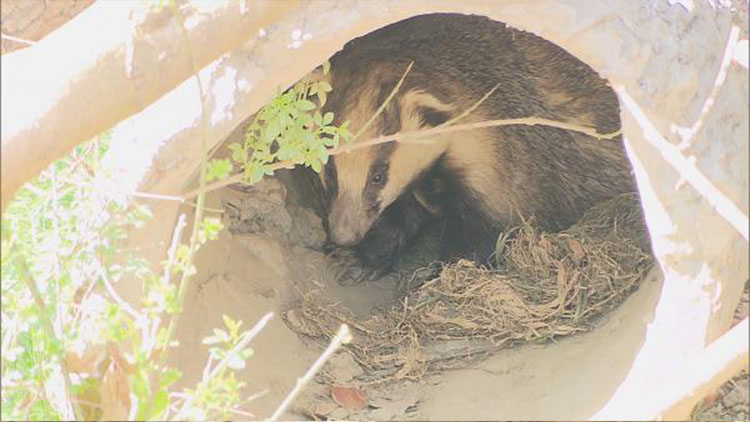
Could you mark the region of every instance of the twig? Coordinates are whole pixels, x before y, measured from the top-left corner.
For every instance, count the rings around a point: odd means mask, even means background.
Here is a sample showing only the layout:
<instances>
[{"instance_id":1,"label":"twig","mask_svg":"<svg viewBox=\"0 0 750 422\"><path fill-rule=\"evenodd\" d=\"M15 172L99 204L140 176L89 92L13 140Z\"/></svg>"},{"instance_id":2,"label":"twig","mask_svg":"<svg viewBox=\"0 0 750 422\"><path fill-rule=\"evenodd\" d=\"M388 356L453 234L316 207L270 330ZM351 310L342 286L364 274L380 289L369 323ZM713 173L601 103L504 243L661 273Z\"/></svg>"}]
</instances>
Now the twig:
<instances>
[{"instance_id":1,"label":"twig","mask_svg":"<svg viewBox=\"0 0 750 422\"><path fill-rule=\"evenodd\" d=\"M60 342L55 333L54 329L47 313L46 306L36 285L36 282L31 275L24 258L19 258L19 267L21 271L21 277L31 292L38 308L42 325L47 332L51 339L58 343ZM64 381L67 409L66 419L70 419L81 420L82 413L78 403L72 395L72 384L70 380L69 370L63 353L62 347L58 354L59 362Z\"/></svg>"},{"instance_id":2,"label":"twig","mask_svg":"<svg viewBox=\"0 0 750 422\"><path fill-rule=\"evenodd\" d=\"M342 324L338 332L325 350L317 360L312 365L304 375L303 377L298 379L294 387L269 419L269 421L277 421L301 390L313 377L323 365L343 343L351 342L351 336L349 328L346 324Z\"/></svg>"},{"instance_id":3,"label":"twig","mask_svg":"<svg viewBox=\"0 0 750 422\"><path fill-rule=\"evenodd\" d=\"M721 192L698 168L695 163L683 155L678 146L669 143L652 123L635 101L627 92L624 86L619 85L614 87L625 107L634 118L641 128L645 140L658 151L663 159L678 173L681 178L687 182L731 225L748 241L748 216L730 199Z\"/></svg>"},{"instance_id":4,"label":"twig","mask_svg":"<svg viewBox=\"0 0 750 422\"><path fill-rule=\"evenodd\" d=\"M241 182L244 176L244 171L233 175L225 179L210 184L206 186L206 193L214 190ZM291 161L282 161L269 165L269 167L272 171L283 169L290 169L295 167L295 163ZM195 189L188 192L182 197L184 201L191 199L196 196L200 191L200 189Z\"/></svg>"},{"instance_id":5,"label":"twig","mask_svg":"<svg viewBox=\"0 0 750 422\"><path fill-rule=\"evenodd\" d=\"M366 131L384 110L392 99L396 94L399 90L405 78L413 66L414 62L410 62L405 71L402 75L400 79L384 101L366 123L359 129L350 142L354 143L358 137Z\"/></svg>"},{"instance_id":6,"label":"twig","mask_svg":"<svg viewBox=\"0 0 750 422\"><path fill-rule=\"evenodd\" d=\"M239 414L237 415L243 416L246 418L255 418L255 416L253 413L240 410L241 409L231 408L225 408L221 410L226 410L232 413Z\"/></svg>"},{"instance_id":7,"label":"twig","mask_svg":"<svg viewBox=\"0 0 750 422\"><path fill-rule=\"evenodd\" d=\"M493 94L500 85L500 83L498 83L474 104L456 117L447 121L437 127L450 126L469 115L472 112L488 98Z\"/></svg>"},{"instance_id":8,"label":"twig","mask_svg":"<svg viewBox=\"0 0 750 422\"><path fill-rule=\"evenodd\" d=\"M273 312L269 312L264 316L261 319L253 328L245 333L244 338L233 347L222 360L210 373L206 379L204 376L203 383L208 383L213 378L218 375L219 372L225 368L231 358L245 347L249 342L253 340L274 316Z\"/></svg>"},{"instance_id":9,"label":"twig","mask_svg":"<svg viewBox=\"0 0 750 422\"><path fill-rule=\"evenodd\" d=\"M525 118L503 119L492 120L449 126L440 126L433 128L422 130L407 132L395 133L392 137L413 139L439 134L493 127L518 125L531 126L544 126L557 128L584 134L591 137L603 140L610 140L620 135L622 130L604 134L598 132L595 128L586 126L563 122L537 117L527 117ZM374 139L388 138L386 137L379 137Z\"/></svg>"},{"instance_id":10,"label":"twig","mask_svg":"<svg viewBox=\"0 0 750 422\"><path fill-rule=\"evenodd\" d=\"M191 236L188 247L187 262L192 263L197 249L199 229L205 198L205 194L207 166L206 160L207 126L208 112L206 108L206 95L199 74L199 70L191 43L184 25L184 19L176 2L171 2L171 8L182 37L185 43L198 93L201 106L200 137L200 152L199 189ZM174 335L179 319L182 313L188 290L188 285L192 272L185 268L182 272L177 294L177 310L167 324L165 339L160 359L161 365L165 362L171 340ZM157 373L154 385L158 386L161 373Z\"/></svg>"},{"instance_id":11,"label":"twig","mask_svg":"<svg viewBox=\"0 0 750 422\"><path fill-rule=\"evenodd\" d=\"M53 227L53 236L58 247L54 248L53 259L53 269L56 285L56 292L57 302L59 303L61 296L60 252L60 247L62 243L62 238L60 234L60 219L58 182L56 165L50 166L50 177L52 186L51 191L51 197L53 217L52 219ZM56 306L56 325L60 336L63 337L63 319L61 306Z\"/></svg>"},{"instance_id":12,"label":"twig","mask_svg":"<svg viewBox=\"0 0 750 422\"><path fill-rule=\"evenodd\" d=\"M189 396L185 401L179 412L175 416L174 420L185 420L185 414L192 406L196 398L197 392L204 386L208 385L210 381L224 369L232 357L241 351L250 341L256 337L265 326L273 317L273 312L269 312L259 320L253 328L247 331L242 339L233 347L216 367L207 374L204 372L203 378L197 388L195 394Z\"/></svg>"},{"instance_id":13,"label":"twig","mask_svg":"<svg viewBox=\"0 0 750 422\"><path fill-rule=\"evenodd\" d=\"M328 155L335 155L389 142L428 144L434 142L430 140L418 140L421 138L439 134L493 127L518 125L533 126L548 126L581 133L602 140L610 140L620 135L622 130L604 134L598 132L595 128L536 117L504 119L477 122L448 126L438 126L433 128L414 131L400 132L390 135L386 135L362 141L342 147L330 149ZM241 182L245 173L237 173L223 180L212 183L206 186L206 192ZM294 168L295 163L291 161L281 161L269 165L271 170ZM182 198L186 200L195 197L200 190L196 189L185 194Z\"/></svg>"},{"instance_id":14,"label":"twig","mask_svg":"<svg viewBox=\"0 0 750 422\"><path fill-rule=\"evenodd\" d=\"M203 211L207 212L211 212L221 214L222 214L226 211L223 209L221 209L203 206ZM197 203L188 201L185 201L185 204L191 206L192 208L196 208L197 207Z\"/></svg>"},{"instance_id":15,"label":"twig","mask_svg":"<svg viewBox=\"0 0 750 422\"><path fill-rule=\"evenodd\" d=\"M179 196L167 195L157 194L145 192L140 192L136 191L131 193L132 196L135 197L150 199L166 200L177 201L181 202L185 200Z\"/></svg>"},{"instance_id":16,"label":"twig","mask_svg":"<svg viewBox=\"0 0 750 422\"><path fill-rule=\"evenodd\" d=\"M0 36L3 39L20 43L31 46L31 45L35 45L37 42L17 37L12 36L2 33Z\"/></svg>"},{"instance_id":17,"label":"twig","mask_svg":"<svg viewBox=\"0 0 750 422\"><path fill-rule=\"evenodd\" d=\"M181 238L182 232L186 225L186 216L183 212L178 218L177 222L173 231L172 239L168 250L167 257L168 257L163 276L163 284L167 285L170 283L171 273L171 269L174 264L177 248Z\"/></svg>"},{"instance_id":18,"label":"twig","mask_svg":"<svg viewBox=\"0 0 750 422\"><path fill-rule=\"evenodd\" d=\"M131 316L137 321L141 320L145 318L128 303L123 299L119 296L111 284L104 270L101 265L97 265L96 269L107 291L116 303L127 313Z\"/></svg>"}]
</instances>

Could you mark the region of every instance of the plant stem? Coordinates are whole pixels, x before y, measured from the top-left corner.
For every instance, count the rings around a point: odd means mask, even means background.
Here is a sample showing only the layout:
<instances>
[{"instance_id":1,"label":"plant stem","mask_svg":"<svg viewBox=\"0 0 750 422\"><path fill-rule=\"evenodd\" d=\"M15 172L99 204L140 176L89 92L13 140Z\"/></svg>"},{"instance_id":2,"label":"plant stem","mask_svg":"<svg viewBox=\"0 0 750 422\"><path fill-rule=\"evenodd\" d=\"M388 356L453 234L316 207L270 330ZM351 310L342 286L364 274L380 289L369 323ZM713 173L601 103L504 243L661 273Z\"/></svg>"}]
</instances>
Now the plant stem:
<instances>
[{"instance_id":1,"label":"plant stem","mask_svg":"<svg viewBox=\"0 0 750 422\"><path fill-rule=\"evenodd\" d=\"M192 275L190 267L192 265L197 248L199 228L205 199L206 175L206 143L207 121L206 98L193 52L187 32L184 26L184 20L177 4L173 0L170 5L186 45L198 91L201 107L200 142L201 146L200 179L200 186L189 246L187 265L182 271L177 297L177 310L170 320L167 328L165 340L163 347L164 352L161 356L162 363L166 360L167 352L184 306L189 280ZM158 388L160 375L158 373L154 385Z\"/></svg>"},{"instance_id":2,"label":"plant stem","mask_svg":"<svg viewBox=\"0 0 750 422\"><path fill-rule=\"evenodd\" d=\"M325 350L302 377L298 379L296 384L280 405L269 419L269 421L277 421L292 402L301 390L312 378L323 365L341 345L350 341L351 337L350 330L346 324L342 324L338 332Z\"/></svg>"},{"instance_id":3,"label":"plant stem","mask_svg":"<svg viewBox=\"0 0 750 422\"><path fill-rule=\"evenodd\" d=\"M426 144L433 142L429 140L419 140L422 138L438 134L480 129L482 128L517 125L554 127L585 134L594 138L604 140L609 140L621 135L621 130L604 134L598 132L595 128L536 117L491 120L448 126L438 126L433 128L414 131L399 132L394 134L380 136L329 150L329 155L337 155L380 144L391 142ZM205 187L206 192L237 183L241 182L245 174L241 172L219 181L210 184ZM272 170L292 168L296 165L291 161L279 161L268 166ZM184 201L194 198L201 190L196 189L186 193L182 198Z\"/></svg>"},{"instance_id":4,"label":"plant stem","mask_svg":"<svg viewBox=\"0 0 750 422\"><path fill-rule=\"evenodd\" d=\"M62 344L56 335L45 304L33 278L23 257L18 257L18 266L21 271L21 277L31 292L38 308L42 325L52 340L58 343ZM67 405L70 406L67 410L68 414L64 415L65 419L72 419L71 416L76 420L81 420L82 414L78 403L72 395L72 385L67 365L64 354L64 348L61 347L58 356L59 362L65 385L65 392Z\"/></svg>"},{"instance_id":5,"label":"plant stem","mask_svg":"<svg viewBox=\"0 0 750 422\"><path fill-rule=\"evenodd\" d=\"M219 364L203 377L196 389L196 393L189 396L185 401L179 412L175 416L174 420L183 420L186 412L188 411L196 399L197 393L203 387L209 385L210 381L222 371L233 357L248 345L260 332L271 319L274 313L270 312L261 318L255 326L243 334L243 338L229 351Z\"/></svg>"}]
</instances>

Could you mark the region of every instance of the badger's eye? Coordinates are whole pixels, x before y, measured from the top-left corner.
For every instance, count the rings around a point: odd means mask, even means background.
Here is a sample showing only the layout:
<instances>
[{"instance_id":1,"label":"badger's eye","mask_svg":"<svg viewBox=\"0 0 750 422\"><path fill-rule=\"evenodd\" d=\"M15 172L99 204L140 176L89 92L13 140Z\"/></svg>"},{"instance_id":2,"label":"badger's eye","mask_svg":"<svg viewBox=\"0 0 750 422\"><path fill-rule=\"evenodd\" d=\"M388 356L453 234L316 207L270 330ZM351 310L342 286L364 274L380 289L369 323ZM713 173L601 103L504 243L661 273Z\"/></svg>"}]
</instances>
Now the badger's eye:
<instances>
[{"instance_id":1,"label":"badger's eye","mask_svg":"<svg viewBox=\"0 0 750 422\"><path fill-rule=\"evenodd\" d=\"M371 183L376 185L382 183L383 179L383 175L380 173L375 173L371 178Z\"/></svg>"}]
</instances>

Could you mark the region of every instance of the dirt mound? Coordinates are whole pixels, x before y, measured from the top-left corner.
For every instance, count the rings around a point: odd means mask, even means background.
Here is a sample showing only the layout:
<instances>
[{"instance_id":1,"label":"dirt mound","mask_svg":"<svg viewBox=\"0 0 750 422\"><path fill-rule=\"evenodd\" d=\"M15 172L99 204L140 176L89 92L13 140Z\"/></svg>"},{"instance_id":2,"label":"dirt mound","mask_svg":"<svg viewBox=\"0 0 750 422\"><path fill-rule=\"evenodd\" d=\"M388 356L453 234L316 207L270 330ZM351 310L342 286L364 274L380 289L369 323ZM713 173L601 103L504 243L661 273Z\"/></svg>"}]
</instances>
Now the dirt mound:
<instances>
[{"instance_id":1,"label":"dirt mound","mask_svg":"<svg viewBox=\"0 0 750 422\"><path fill-rule=\"evenodd\" d=\"M394 379L417 379L426 374L454 366L497 349L521 342L541 341L589 329L594 318L616 306L636 289L652 264L637 195L620 196L591 209L579 223L560 233L544 233L530 221L501 234L496 253L497 269L485 268L464 260L443 267L438 277L407 291L389 311L361 320L339 303L332 303L320 289L308 292L296 308L286 313L286 321L291 328L303 335L328 340L336 333L341 322L349 324L355 335L354 341L347 346L348 353L365 369L359 380L365 382L377 382Z\"/></svg>"}]
</instances>

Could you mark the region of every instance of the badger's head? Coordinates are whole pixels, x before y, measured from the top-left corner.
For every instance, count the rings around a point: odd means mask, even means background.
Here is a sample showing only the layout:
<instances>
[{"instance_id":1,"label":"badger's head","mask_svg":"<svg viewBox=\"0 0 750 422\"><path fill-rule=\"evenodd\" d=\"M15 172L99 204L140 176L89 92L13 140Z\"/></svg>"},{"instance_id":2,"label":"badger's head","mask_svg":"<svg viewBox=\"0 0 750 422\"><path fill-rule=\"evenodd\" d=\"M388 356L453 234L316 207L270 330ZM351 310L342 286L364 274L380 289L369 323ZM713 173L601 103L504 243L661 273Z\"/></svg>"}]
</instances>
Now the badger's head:
<instances>
[{"instance_id":1,"label":"badger's head","mask_svg":"<svg viewBox=\"0 0 750 422\"><path fill-rule=\"evenodd\" d=\"M447 149L447 142L444 137L437 136L402 142L389 142L356 149L332 157L321 174L321 178L328 194L328 232L331 240L338 245L349 246L359 243L384 210L406 191L415 180L435 163ZM411 83L405 83L377 119L355 142L363 142L379 136L437 126L450 118L455 110L452 105L432 94L414 78ZM329 109L335 112L337 123L349 120L354 132L363 127L392 91L400 75L396 72L386 75L370 71L367 78L356 78L355 82L341 78L335 72L331 77L335 95L331 96Z\"/></svg>"}]
</instances>

